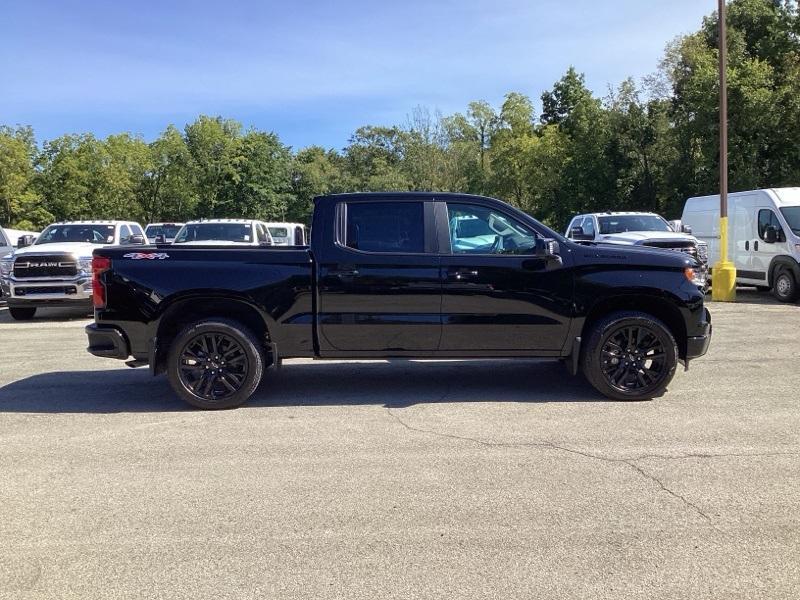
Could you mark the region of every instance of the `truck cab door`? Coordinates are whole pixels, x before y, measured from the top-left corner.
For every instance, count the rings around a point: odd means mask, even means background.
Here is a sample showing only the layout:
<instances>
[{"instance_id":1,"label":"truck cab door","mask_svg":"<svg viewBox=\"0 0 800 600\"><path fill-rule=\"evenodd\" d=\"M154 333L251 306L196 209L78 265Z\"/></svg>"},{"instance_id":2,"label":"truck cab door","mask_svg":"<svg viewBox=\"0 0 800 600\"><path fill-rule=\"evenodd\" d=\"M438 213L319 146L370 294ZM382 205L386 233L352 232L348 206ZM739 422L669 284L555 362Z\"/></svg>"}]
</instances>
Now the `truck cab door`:
<instances>
[{"instance_id":1,"label":"truck cab door","mask_svg":"<svg viewBox=\"0 0 800 600\"><path fill-rule=\"evenodd\" d=\"M335 224L332 243L327 244L318 266L318 319L320 350L322 355L383 355L433 352L438 348L441 332L440 312L441 285L433 218L433 203L416 198L347 198L335 205Z\"/></svg>"},{"instance_id":2,"label":"truck cab door","mask_svg":"<svg viewBox=\"0 0 800 600\"><path fill-rule=\"evenodd\" d=\"M436 206L438 221L448 223L444 233L445 241L440 240L443 283L442 298L442 337L440 352L446 354L470 354L492 355L536 353L543 351L560 351L565 343L571 319L573 282L569 256L558 256L547 259L535 256L532 251L537 237L544 237L531 224L527 224L503 211L465 200L453 202L439 202Z\"/></svg>"}]
</instances>

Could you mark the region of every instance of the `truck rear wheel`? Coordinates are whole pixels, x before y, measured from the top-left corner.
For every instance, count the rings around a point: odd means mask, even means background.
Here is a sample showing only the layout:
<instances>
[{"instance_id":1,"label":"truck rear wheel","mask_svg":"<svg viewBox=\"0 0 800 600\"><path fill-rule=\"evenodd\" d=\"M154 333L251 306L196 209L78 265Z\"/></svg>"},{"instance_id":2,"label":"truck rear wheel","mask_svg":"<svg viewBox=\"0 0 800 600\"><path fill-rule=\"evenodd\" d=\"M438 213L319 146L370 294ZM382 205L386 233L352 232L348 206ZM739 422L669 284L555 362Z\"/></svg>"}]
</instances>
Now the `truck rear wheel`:
<instances>
[{"instance_id":1,"label":"truck rear wheel","mask_svg":"<svg viewBox=\"0 0 800 600\"><path fill-rule=\"evenodd\" d=\"M15 320L31 320L34 316L36 312L37 308L35 307L9 307L9 312L11 316Z\"/></svg>"},{"instance_id":2,"label":"truck rear wheel","mask_svg":"<svg viewBox=\"0 0 800 600\"><path fill-rule=\"evenodd\" d=\"M773 283L773 294L776 299L782 302L790 303L796 301L798 297L798 284L791 271L785 268L779 268Z\"/></svg>"},{"instance_id":3,"label":"truck rear wheel","mask_svg":"<svg viewBox=\"0 0 800 600\"><path fill-rule=\"evenodd\" d=\"M260 383L264 368L264 357L257 338L249 329L240 323L224 319L205 319L189 325L173 340L168 357L167 372L170 383L177 394L191 405L203 409L222 409L236 407L248 400Z\"/></svg>"},{"instance_id":4,"label":"truck rear wheel","mask_svg":"<svg viewBox=\"0 0 800 600\"><path fill-rule=\"evenodd\" d=\"M663 322L648 314L635 311L618 311L605 316L592 325L582 356L582 370L588 381L600 392L610 398L621 400L644 400L661 396L674 376L678 358L677 346L673 335Z\"/></svg>"}]
</instances>

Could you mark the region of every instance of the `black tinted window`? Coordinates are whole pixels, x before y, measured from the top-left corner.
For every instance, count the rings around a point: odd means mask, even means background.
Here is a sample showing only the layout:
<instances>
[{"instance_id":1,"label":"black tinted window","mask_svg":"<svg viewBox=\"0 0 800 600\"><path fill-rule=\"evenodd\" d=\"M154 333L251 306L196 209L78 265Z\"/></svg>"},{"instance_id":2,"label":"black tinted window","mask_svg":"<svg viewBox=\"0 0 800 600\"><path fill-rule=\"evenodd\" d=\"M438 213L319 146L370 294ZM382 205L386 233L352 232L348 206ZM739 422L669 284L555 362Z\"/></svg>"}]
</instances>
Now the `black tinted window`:
<instances>
[{"instance_id":1,"label":"black tinted window","mask_svg":"<svg viewBox=\"0 0 800 600\"><path fill-rule=\"evenodd\" d=\"M372 252L407 253L424 253L424 219L423 202L372 202L368 203L347 203L346 245L351 248Z\"/></svg>"}]
</instances>

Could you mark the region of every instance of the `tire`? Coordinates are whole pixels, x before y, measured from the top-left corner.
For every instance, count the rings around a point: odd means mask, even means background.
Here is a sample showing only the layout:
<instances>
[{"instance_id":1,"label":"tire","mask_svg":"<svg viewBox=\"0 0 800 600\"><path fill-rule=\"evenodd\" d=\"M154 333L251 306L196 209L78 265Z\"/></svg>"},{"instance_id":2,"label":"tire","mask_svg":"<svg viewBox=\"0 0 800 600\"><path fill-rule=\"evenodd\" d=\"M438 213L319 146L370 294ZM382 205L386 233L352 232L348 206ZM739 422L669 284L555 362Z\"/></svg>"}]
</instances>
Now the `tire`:
<instances>
[{"instance_id":1,"label":"tire","mask_svg":"<svg viewBox=\"0 0 800 600\"><path fill-rule=\"evenodd\" d=\"M776 273L772 288L774 297L779 301L787 303L795 302L798 297L798 285L791 271L781 267Z\"/></svg>"},{"instance_id":2,"label":"tire","mask_svg":"<svg viewBox=\"0 0 800 600\"><path fill-rule=\"evenodd\" d=\"M37 310L37 307L9 307L9 312L11 316L14 320L31 320L34 316Z\"/></svg>"},{"instance_id":3,"label":"tire","mask_svg":"<svg viewBox=\"0 0 800 600\"><path fill-rule=\"evenodd\" d=\"M259 341L249 329L239 322L223 319L204 319L188 326L172 341L167 360L167 375L172 388L180 397L193 406L202 409L224 409L236 407L246 402L255 391L262 378L265 362Z\"/></svg>"},{"instance_id":4,"label":"tire","mask_svg":"<svg viewBox=\"0 0 800 600\"><path fill-rule=\"evenodd\" d=\"M618 400L646 400L661 396L674 376L678 359L678 349L673 335L663 322L646 313L635 311L618 311L603 317L592 325L581 358L582 371L591 385L606 397Z\"/></svg>"}]
</instances>

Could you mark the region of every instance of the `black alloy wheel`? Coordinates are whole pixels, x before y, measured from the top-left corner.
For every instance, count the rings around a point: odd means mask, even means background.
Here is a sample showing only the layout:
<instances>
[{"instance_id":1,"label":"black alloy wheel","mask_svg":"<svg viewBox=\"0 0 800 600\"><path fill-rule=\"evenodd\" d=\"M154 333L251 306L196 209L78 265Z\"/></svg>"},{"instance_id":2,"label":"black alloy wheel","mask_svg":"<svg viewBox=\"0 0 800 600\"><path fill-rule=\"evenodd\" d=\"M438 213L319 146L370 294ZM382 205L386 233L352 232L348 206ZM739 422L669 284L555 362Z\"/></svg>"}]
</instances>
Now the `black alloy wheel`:
<instances>
[{"instance_id":1,"label":"black alloy wheel","mask_svg":"<svg viewBox=\"0 0 800 600\"><path fill-rule=\"evenodd\" d=\"M619 311L601 318L590 326L588 334L584 339L581 363L583 372L589 382L599 391L609 398L624 400L639 400L650 399L662 395L675 374L678 358L677 344L669 328L661 321L649 314L637 311Z\"/></svg>"},{"instance_id":2,"label":"black alloy wheel","mask_svg":"<svg viewBox=\"0 0 800 600\"><path fill-rule=\"evenodd\" d=\"M231 337L222 333L208 332L194 336L182 349L179 368L181 381L188 390L210 402L215 402L226 399L240 390L247 376L249 367L247 356L239 343Z\"/></svg>"},{"instance_id":3,"label":"black alloy wheel","mask_svg":"<svg viewBox=\"0 0 800 600\"><path fill-rule=\"evenodd\" d=\"M656 334L644 325L624 325L613 330L607 335L601 351L603 356L601 367L604 376L610 386L622 393L643 393L652 388L657 387L666 374L666 354L664 345Z\"/></svg>"},{"instance_id":4,"label":"black alloy wheel","mask_svg":"<svg viewBox=\"0 0 800 600\"><path fill-rule=\"evenodd\" d=\"M195 323L187 327L173 340L168 358L167 373L173 389L185 400L194 406L205 409L231 408L242 404L252 395L260 382L265 364L263 346L247 327L237 322L224 319L214 319Z\"/></svg>"}]
</instances>

